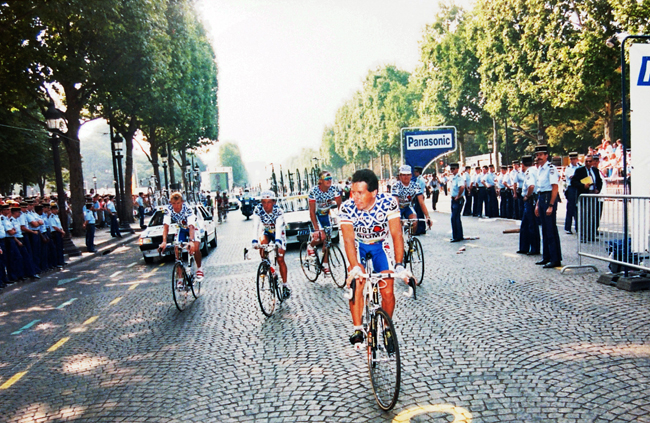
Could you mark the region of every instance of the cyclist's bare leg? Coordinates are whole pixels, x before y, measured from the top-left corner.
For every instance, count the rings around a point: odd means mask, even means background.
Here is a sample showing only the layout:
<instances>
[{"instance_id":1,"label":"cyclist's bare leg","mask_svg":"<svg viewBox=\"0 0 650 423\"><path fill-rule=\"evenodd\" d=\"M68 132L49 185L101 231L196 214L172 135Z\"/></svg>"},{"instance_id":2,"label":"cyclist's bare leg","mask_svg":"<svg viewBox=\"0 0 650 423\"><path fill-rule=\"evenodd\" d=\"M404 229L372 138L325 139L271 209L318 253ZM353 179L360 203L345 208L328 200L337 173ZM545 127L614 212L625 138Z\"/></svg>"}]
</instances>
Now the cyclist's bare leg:
<instances>
[{"instance_id":1,"label":"cyclist's bare leg","mask_svg":"<svg viewBox=\"0 0 650 423\"><path fill-rule=\"evenodd\" d=\"M265 235L262 240L260 242L261 245L265 245L269 243L269 240ZM261 259L264 259L265 254L265 250L261 249L260 250L260 255Z\"/></svg>"},{"instance_id":2,"label":"cyclist's bare leg","mask_svg":"<svg viewBox=\"0 0 650 423\"><path fill-rule=\"evenodd\" d=\"M394 279L384 279L385 285L383 287L384 283L380 283L380 287L383 286L380 291L382 302L381 307L386 311L388 315L392 318L393 313L395 306L395 299L393 287ZM381 273L390 273L393 271L384 271Z\"/></svg>"},{"instance_id":3,"label":"cyclist's bare leg","mask_svg":"<svg viewBox=\"0 0 650 423\"><path fill-rule=\"evenodd\" d=\"M356 288L354 295L355 302L349 301L350 309L354 326L357 327L362 325L362 317L364 305L363 290L366 280L357 277Z\"/></svg>"},{"instance_id":4,"label":"cyclist's bare leg","mask_svg":"<svg viewBox=\"0 0 650 423\"><path fill-rule=\"evenodd\" d=\"M202 256L200 250L200 244L197 240L193 242L194 246L194 256L197 268L199 269L201 268Z\"/></svg>"},{"instance_id":5,"label":"cyclist's bare leg","mask_svg":"<svg viewBox=\"0 0 650 423\"><path fill-rule=\"evenodd\" d=\"M285 250L283 249L278 248L277 259L280 271L280 274L285 285L286 283L287 285L287 267L284 258Z\"/></svg>"},{"instance_id":6,"label":"cyclist's bare leg","mask_svg":"<svg viewBox=\"0 0 650 423\"><path fill-rule=\"evenodd\" d=\"M413 221L415 222L412 222L411 231L411 235L415 235L417 231L417 226L418 222L417 221ZM417 215L415 214L411 214L410 216L409 214L409 219L417 219Z\"/></svg>"}]
</instances>

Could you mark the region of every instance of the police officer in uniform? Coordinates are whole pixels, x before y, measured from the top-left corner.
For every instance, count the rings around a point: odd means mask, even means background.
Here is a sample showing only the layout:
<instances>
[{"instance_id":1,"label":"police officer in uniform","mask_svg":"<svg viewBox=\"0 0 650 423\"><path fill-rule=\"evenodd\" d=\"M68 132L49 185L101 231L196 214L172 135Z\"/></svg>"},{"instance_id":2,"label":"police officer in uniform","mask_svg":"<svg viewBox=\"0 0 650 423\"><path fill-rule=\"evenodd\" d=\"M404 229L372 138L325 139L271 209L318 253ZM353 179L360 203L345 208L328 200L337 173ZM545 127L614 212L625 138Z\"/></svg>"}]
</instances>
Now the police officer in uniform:
<instances>
[{"instance_id":1,"label":"police officer in uniform","mask_svg":"<svg viewBox=\"0 0 650 423\"><path fill-rule=\"evenodd\" d=\"M521 192L523 204L523 215L521 219L519 246L518 254L535 255L540 255L540 238L539 229L535 215L535 205L536 197L535 193L537 174L537 170L533 165L533 157L528 155L522 157L521 161L523 168L524 180L521 186Z\"/></svg>"},{"instance_id":2,"label":"police officer in uniform","mask_svg":"<svg viewBox=\"0 0 650 423\"><path fill-rule=\"evenodd\" d=\"M105 210L109 213L111 222L110 223L110 232L112 237L123 238L120 232L119 227L117 216L117 211L113 200L114 196L110 195L106 200L105 206Z\"/></svg>"},{"instance_id":3,"label":"police officer in uniform","mask_svg":"<svg viewBox=\"0 0 650 423\"><path fill-rule=\"evenodd\" d=\"M11 255L21 260L14 263L22 269L22 272L16 272L20 274L19 278L21 279L25 277L41 279L35 270L31 253L27 248L26 243L27 238L22 234L21 223L20 218L22 213L21 210L21 206L16 207L12 207L11 210L12 215L9 221L13 226L14 231L13 234L14 240L17 247L16 253L12 250Z\"/></svg>"},{"instance_id":4,"label":"police officer in uniform","mask_svg":"<svg viewBox=\"0 0 650 423\"><path fill-rule=\"evenodd\" d=\"M499 215L502 218L509 218L508 211L508 194L507 192L510 186L509 183L509 178L507 174L507 166L502 164L500 174L496 178L496 187L497 185L500 200Z\"/></svg>"},{"instance_id":5,"label":"police officer in uniform","mask_svg":"<svg viewBox=\"0 0 650 423\"><path fill-rule=\"evenodd\" d=\"M9 282L7 277L6 268L6 259L7 255L5 252L5 240L7 235L4 224L4 216L0 215L0 289L5 288ZM6 207L3 204L2 207Z\"/></svg>"},{"instance_id":6,"label":"police officer in uniform","mask_svg":"<svg viewBox=\"0 0 650 423\"><path fill-rule=\"evenodd\" d=\"M96 221L95 215L92 209L92 202L87 202L83 211L84 217L84 222L83 226L86 231L86 243L87 251L92 253L96 252L94 244L95 225Z\"/></svg>"},{"instance_id":7,"label":"police officer in uniform","mask_svg":"<svg viewBox=\"0 0 650 423\"><path fill-rule=\"evenodd\" d=\"M567 234L572 234L571 227L573 221L576 232L578 231L578 225L576 213L576 204L578 192L575 187L571 185L571 181L576 171L580 166L578 162L578 152L569 152L570 163L565 170L565 181L567 185L565 193L565 198L567 199L566 214L564 229Z\"/></svg>"},{"instance_id":8,"label":"police officer in uniform","mask_svg":"<svg viewBox=\"0 0 650 423\"><path fill-rule=\"evenodd\" d=\"M511 182L513 187L513 206L514 210L513 215L515 219L520 220L522 219L524 206L523 195L523 189L525 176L524 171L519 169L520 165L519 160L513 160L513 173L511 178Z\"/></svg>"},{"instance_id":9,"label":"police officer in uniform","mask_svg":"<svg viewBox=\"0 0 650 423\"><path fill-rule=\"evenodd\" d=\"M482 207L479 192L479 188L481 185L481 176L482 174L480 166L477 166L473 175L472 176L471 191L473 203L472 210L472 217L478 217L482 214L480 210Z\"/></svg>"},{"instance_id":10,"label":"police officer in uniform","mask_svg":"<svg viewBox=\"0 0 650 423\"><path fill-rule=\"evenodd\" d=\"M458 174L459 167L459 163L453 163L449 165L452 174L451 187L450 191L451 195L451 215L452 237L451 242L458 242L464 240L463 230L462 226L461 217L464 202L465 178Z\"/></svg>"},{"instance_id":11,"label":"police officer in uniform","mask_svg":"<svg viewBox=\"0 0 650 423\"><path fill-rule=\"evenodd\" d=\"M462 215L465 216L472 216L472 198L471 187L472 183L471 166L465 166L465 170L462 176L465 178L465 187L464 191L465 199L465 204Z\"/></svg>"},{"instance_id":12,"label":"police officer in uniform","mask_svg":"<svg viewBox=\"0 0 650 423\"><path fill-rule=\"evenodd\" d=\"M55 266L60 269L65 264L64 260L63 239L65 232L60 221L58 214L58 206L56 203L51 205L52 214L50 217L50 223L52 231L51 235L52 235L55 252Z\"/></svg>"},{"instance_id":13,"label":"police officer in uniform","mask_svg":"<svg viewBox=\"0 0 650 423\"><path fill-rule=\"evenodd\" d=\"M559 198L558 195L559 173L555 166L548 162L549 155L547 145L539 145L535 147L535 152L538 169L536 192L538 197L535 214L540 220L542 228L543 252L542 260L536 263L538 265L543 265L544 268L552 268L561 266L561 262L562 258L559 234L556 224L556 218L557 206Z\"/></svg>"}]
</instances>

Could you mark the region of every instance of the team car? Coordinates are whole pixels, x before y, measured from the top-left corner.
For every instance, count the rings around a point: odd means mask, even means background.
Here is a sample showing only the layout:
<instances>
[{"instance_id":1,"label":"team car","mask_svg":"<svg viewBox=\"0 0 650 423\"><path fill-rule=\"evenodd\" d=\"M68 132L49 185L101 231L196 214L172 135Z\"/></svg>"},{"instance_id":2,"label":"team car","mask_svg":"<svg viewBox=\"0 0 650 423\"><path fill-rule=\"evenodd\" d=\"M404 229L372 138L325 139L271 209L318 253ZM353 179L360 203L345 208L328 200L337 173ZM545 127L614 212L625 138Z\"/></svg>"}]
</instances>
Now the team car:
<instances>
[{"instance_id":1,"label":"team car","mask_svg":"<svg viewBox=\"0 0 650 423\"><path fill-rule=\"evenodd\" d=\"M312 227L309 210L307 195L297 195L299 196L282 197L277 200L277 204L284 212L286 236L287 236L287 245L292 244L299 244L309 239ZM338 215L336 210L332 210L330 216L330 220L332 224L332 230L331 237L334 242L339 242L339 234Z\"/></svg>"},{"instance_id":2,"label":"team car","mask_svg":"<svg viewBox=\"0 0 650 423\"><path fill-rule=\"evenodd\" d=\"M160 257L158 248L162 240L164 211L166 206L157 206L147 228L141 234L138 241L145 263L153 263L155 257ZM216 225L214 221L213 216L203 205L195 204L188 204L197 216L197 224L199 233L201 253L203 257L207 256L209 252L208 247L216 248L217 244L217 238ZM178 224L170 224L167 239L167 247L163 253L163 257L173 255L174 251L172 244L178 231Z\"/></svg>"}]
</instances>

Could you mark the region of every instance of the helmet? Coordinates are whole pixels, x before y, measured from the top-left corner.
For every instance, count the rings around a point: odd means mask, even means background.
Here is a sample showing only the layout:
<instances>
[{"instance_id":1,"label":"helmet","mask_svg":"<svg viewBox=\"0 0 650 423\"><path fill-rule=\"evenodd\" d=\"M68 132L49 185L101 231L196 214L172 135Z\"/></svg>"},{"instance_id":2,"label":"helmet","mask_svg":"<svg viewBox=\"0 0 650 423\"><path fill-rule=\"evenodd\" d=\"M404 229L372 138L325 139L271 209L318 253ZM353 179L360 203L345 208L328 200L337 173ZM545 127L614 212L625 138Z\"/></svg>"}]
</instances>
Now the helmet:
<instances>
[{"instance_id":1,"label":"helmet","mask_svg":"<svg viewBox=\"0 0 650 423\"><path fill-rule=\"evenodd\" d=\"M276 196L274 192L271 190L266 190L261 192L260 197L262 199L269 199L276 200Z\"/></svg>"}]
</instances>

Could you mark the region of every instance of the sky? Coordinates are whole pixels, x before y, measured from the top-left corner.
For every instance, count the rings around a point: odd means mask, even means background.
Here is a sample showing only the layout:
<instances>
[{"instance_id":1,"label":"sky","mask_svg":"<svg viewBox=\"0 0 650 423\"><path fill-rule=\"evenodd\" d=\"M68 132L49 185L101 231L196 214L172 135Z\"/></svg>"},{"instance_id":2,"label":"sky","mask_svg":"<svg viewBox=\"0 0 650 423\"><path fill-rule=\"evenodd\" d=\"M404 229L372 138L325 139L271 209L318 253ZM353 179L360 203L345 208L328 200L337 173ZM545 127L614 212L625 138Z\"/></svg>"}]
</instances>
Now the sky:
<instances>
[{"instance_id":1,"label":"sky","mask_svg":"<svg viewBox=\"0 0 650 423\"><path fill-rule=\"evenodd\" d=\"M426 25L434 21L439 2L432 0L198 0L197 5L198 13L210 34L217 59L220 142L234 142L239 145L244 162L281 163L305 148L319 148L325 127L332 124L337 110L361 87L367 73L385 65L392 65L413 73L419 60L419 43ZM462 0L458 4L469 5L472 0Z\"/></svg>"}]
</instances>

